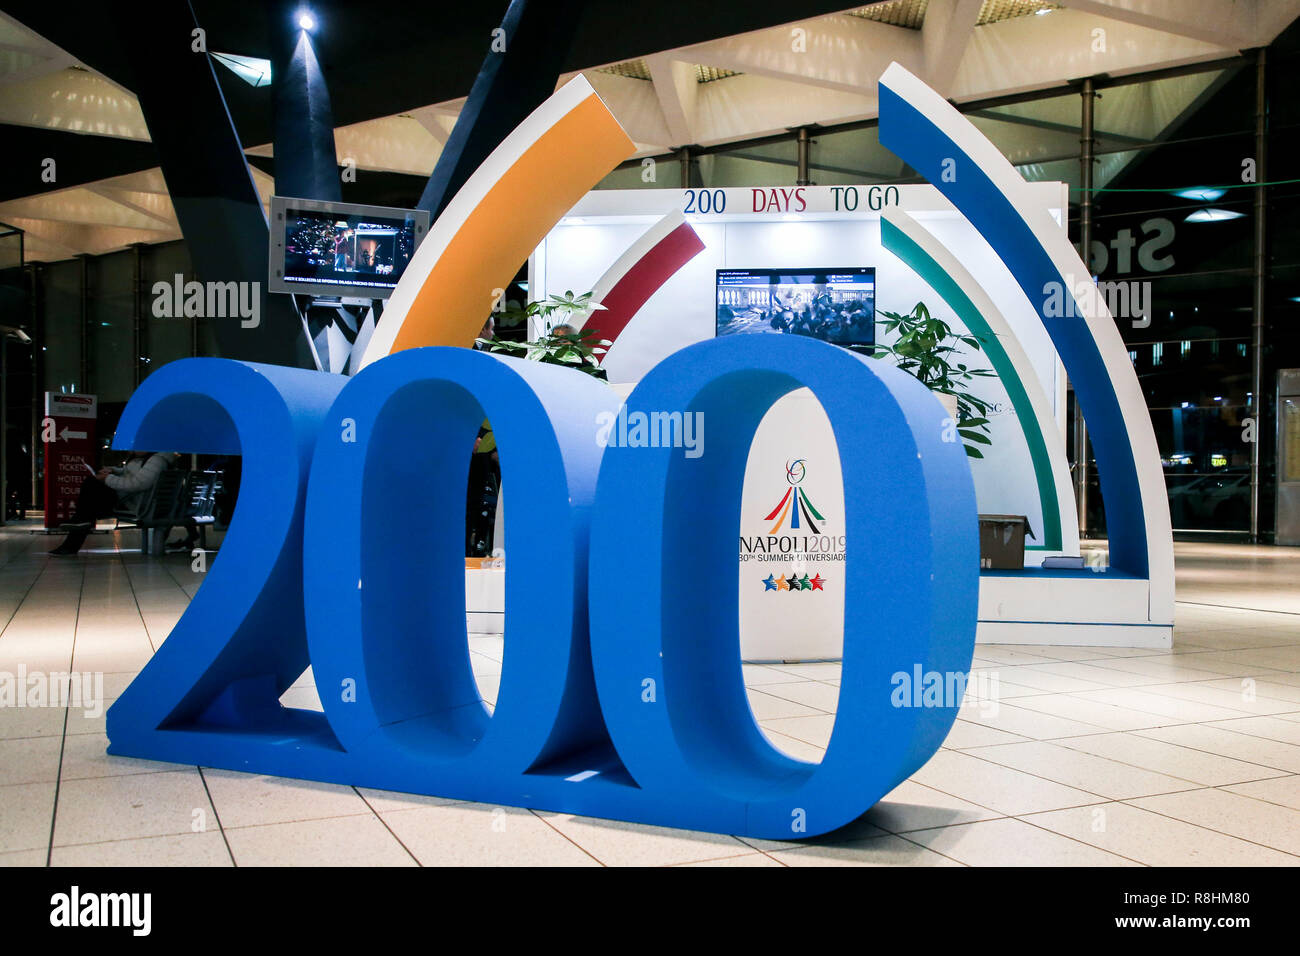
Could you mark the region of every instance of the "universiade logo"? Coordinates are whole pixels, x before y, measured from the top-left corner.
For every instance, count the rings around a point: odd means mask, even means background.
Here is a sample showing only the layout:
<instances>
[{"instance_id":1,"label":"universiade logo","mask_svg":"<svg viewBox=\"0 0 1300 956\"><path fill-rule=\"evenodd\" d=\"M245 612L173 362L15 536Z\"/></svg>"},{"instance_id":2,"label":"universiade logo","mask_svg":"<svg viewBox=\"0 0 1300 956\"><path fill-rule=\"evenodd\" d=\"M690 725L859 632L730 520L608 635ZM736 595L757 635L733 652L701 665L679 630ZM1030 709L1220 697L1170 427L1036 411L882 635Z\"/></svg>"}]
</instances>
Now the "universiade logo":
<instances>
[{"instance_id":1,"label":"universiade logo","mask_svg":"<svg viewBox=\"0 0 1300 956\"><path fill-rule=\"evenodd\" d=\"M785 470L786 479L790 486L774 509L763 520L777 520L768 533L776 534L789 515L791 530L800 530L800 512L812 534L820 534L819 530L813 519L820 521L826 520L813 505L805 492L799 485L806 476L807 464L805 459L796 459L786 463Z\"/></svg>"},{"instance_id":2,"label":"universiade logo","mask_svg":"<svg viewBox=\"0 0 1300 956\"><path fill-rule=\"evenodd\" d=\"M215 359L186 359L157 370L135 393L118 426L117 445L244 454L244 488L221 554L173 633L107 714L111 753L768 838L824 833L854 820L926 762L950 730L958 706L901 708L891 705L891 675L919 660L947 673L969 670L974 644L979 558L973 484L962 448L939 440L943 407L907 373L810 338L755 336L702 342L670 356L647 374L623 403L628 414L687 407L710 419L710 453L691 459L672 447L597 446L587 424L621 406L606 384L563 368L458 348L412 348L374 362L354 377ZM682 588L675 571L683 554L709 567L737 569L733 541L749 445L766 408L799 386L815 393L840 440L847 532L863 555L888 554L892 571L888 589L866 559L846 566L842 684L834 731L820 764L790 758L767 742L749 710L738 652L738 587ZM489 714L474 682L466 645L460 502L432 491L436 483L464 484L473 439L485 416L494 423L503 474L527 475L529 506L506 511L513 572L506 577L507 639L497 706ZM278 697L311 665L324 712L283 708ZM896 502L885 522L871 502Z\"/></svg>"}]
</instances>

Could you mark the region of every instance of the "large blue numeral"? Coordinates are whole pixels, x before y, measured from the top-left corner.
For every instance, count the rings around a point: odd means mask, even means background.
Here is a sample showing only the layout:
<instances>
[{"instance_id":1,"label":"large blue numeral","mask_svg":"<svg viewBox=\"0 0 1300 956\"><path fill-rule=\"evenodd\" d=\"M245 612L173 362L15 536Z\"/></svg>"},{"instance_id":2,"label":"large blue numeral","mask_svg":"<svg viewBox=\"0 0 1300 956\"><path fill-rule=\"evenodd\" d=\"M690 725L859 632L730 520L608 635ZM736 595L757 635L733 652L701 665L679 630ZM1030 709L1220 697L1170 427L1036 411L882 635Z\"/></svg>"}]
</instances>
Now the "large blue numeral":
<instances>
[{"instance_id":1,"label":"large blue numeral","mask_svg":"<svg viewBox=\"0 0 1300 956\"><path fill-rule=\"evenodd\" d=\"M595 441L597 415L617 409L618 400L604 384L560 367L509 360L465 349L425 348L401 352L363 370L340 394L319 437L309 486L305 571L310 646L317 686L332 727L369 780L379 776L391 786L500 799L500 780L533 770L565 773L565 759L608 744L598 710L587 643L586 588L588 516L601 450ZM506 532L512 571L506 577L506 616L510 630L496 709L489 718L472 675L466 640L463 549L468 456L483 418L491 420L510 497Z\"/></svg>"},{"instance_id":2,"label":"large blue numeral","mask_svg":"<svg viewBox=\"0 0 1300 956\"><path fill-rule=\"evenodd\" d=\"M943 409L905 373L810 339L756 336L706 342L677 353L651 371L628 398L631 413L703 413L705 445L696 459L671 446L602 448L596 436L619 403L606 386L568 370L458 349L415 349L383 359L352 378L218 360L185 360L156 372L133 396L118 431L118 446L244 454L244 487L222 556L172 635L108 715L113 753L774 838L820 834L852 820L924 762L941 745L960 700L898 701L895 674L956 677L970 668L978 582L974 493L962 446L942 441ZM778 397L803 385L813 388L831 420L843 465L848 540L843 677L836 725L824 761L815 765L788 758L767 744L747 707L739 660L735 543L746 455L760 418ZM509 635L496 710L489 716L474 683L466 643L462 550L468 450L483 418L492 421L510 494L506 606ZM277 698L311 661L325 714L280 707Z\"/></svg>"},{"instance_id":3,"label":"large blue numeral","mask_svg":"<svg viewBox=\"0 0 1300 956\"><path fill-rule=\"evenodd\" d=\"M281 708L277 699L308 667L301 581L303 500L313 447L323 416L345 380L325 373L215 359L184 359L160 368L135 391L114 435L117 448L243 455L243 470L238 509L216 563L167 640L107 714L111 753L238 768L270 742L249 732L315 740L330 733L321 715ZM280 760L281 773L294 773L295 762ZM280 747L278 753L292 754L295 748Z\"/></svg>"},{"instance_id":4,"label":"large blue numeral","mask_svg":"<svg viewBox=\"0 0 1300 956\"><path fill-rule=\"evenodd\" d=\"M592 650L602 710L619 756L634 778L680 812L681 825L774 837L826 832L857 817L930 758L948 732L961 700L930 707L892 706L892 674L968 672L974 643L978 556L973 485L960 443L942 442L944 410L916 379L885 365L810 339L744 336L691 346L649 372L627 399L628 416L672 409L703 414L704 454L690 459L674 448L608 448L602 466L591 540ZM773 749L756 725L746 698L740 663L736 547L743 477L752 434L773 401L801 386L811 387L831 422L842 463L847 541L843 673L834 733L820 766L795 760ZM625 571L634 555L639 573Z\"/></svg>"}]
</instances>

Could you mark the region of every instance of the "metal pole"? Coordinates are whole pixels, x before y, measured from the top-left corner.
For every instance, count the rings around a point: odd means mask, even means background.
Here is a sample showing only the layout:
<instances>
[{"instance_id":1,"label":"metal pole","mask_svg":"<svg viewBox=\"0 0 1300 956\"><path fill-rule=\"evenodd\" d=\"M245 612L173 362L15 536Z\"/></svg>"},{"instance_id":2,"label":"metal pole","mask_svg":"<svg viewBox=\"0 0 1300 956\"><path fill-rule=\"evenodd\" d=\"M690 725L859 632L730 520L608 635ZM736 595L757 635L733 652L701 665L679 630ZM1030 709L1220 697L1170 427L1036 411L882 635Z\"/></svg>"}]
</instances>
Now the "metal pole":
<instances>
[{"instance_id":1,"label":"metal pole","mask_svg":"<svg viewBox=\"0 0 1300 956\"><path fill-rule=\"evenodd\" d=\"M1080 204L1079 252L1091 277L1091 239L1093 204L1094 128L1094 107L1096 94L1092 78L1085 78L1081 90L1080 174L1081 185ZM1073 427L1076 458L1075 489L1078 512L1079 537L1086 537L1088 530L1088 445L1087 429L1076 390Z\"/></svg>"},{"instance_id":2,"label":"metal pole","mask_svg":"<svg viewBox=\"0 0 1300 956\"><path fill-rule=\"evenodd\" d=\"M45 378L44 327L43 316L43 270L39 265L28 266L30 278L30 319L33 339L32 352L31 433L30 439L31 489L28 507L35 510L39 502L43 508L40 469L44 463L42 446L40 441L44 414L43 397ZM42 457L38 465L38 455Z\"/></svg>"},{"instance_id":3,"label":"metal pole","mask_svg":"<svg viewBox=\"0 0 1300 956\"><path fill-rule=\"evenodd\" d=\"M683 147L678 151L680 170L680 188L686 189L691 187L690 164L691 166L691 152L689 147Z\"/></svg>"},{"instance_id":4,"label":"metal pole","mask_svg":"<svg viewBox=\"0 0 1300 956\"><path fill-rule=\"evenodd\" d=\"M1260 468L1260 444L1258 437L1262 427L1263 357L1266 259L1266 212L1267 118L1266 51L1261 48L1256 53L1255 135L1256 183L1254 201L1253 323L1252 329L1251 398L1248 409L1256 424L1256 441L1251 442L1250 539L1253 544L1259 542Z\"/></svg>"},{"instance_id":5,"label":"metal pole","mask_svg":"<svg viewBox=\"0 0 1300 956\"><path fill-rule=\"evenodd\" d=\"M146 333L142 309L144 293L143 266L142 262L144 243L132 243L133 255L132 314L134 386L139 386L144 376L142 365L146 343L144 337Z\"/></svg>"},{"instance_id":6,"label":"metal pole","mask_svg":"<svg viewBox=\"0 0 1300 956\"><path fill-rule=\"evenodd\" d=\"M0 335L0 526L7 524L8 496L7 492L8 400L8 366L7 359L9 332L6 328Z\"/></svg>"},{"instance_id":7,"label":"metal pole","mask_svg":"<svg viewBox=\"0 0 1300 956\"><path fill-rule=\"evenodd\" d=\"M796 185L801 186L810 185L809 168L810 142L808 127L799 127L797 134L797 172Z\"/></svg>"}]
</instances>

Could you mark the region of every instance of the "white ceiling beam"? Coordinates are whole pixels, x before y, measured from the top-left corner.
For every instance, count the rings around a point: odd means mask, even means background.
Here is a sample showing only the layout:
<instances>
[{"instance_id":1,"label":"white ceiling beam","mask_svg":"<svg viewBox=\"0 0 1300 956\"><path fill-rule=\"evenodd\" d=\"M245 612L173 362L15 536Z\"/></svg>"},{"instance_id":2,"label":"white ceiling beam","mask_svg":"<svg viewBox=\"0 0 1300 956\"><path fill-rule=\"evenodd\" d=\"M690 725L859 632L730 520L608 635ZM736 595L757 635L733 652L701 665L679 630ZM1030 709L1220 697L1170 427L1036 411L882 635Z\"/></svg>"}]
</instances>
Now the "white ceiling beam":
<instances>
[{"instance_id":1,"label":"white ceiling beam","mask_svg":"<svg viewBox=\"0 0 1300 956\"><path fill-rule=\"evenodd\" d=\"M1062 81L1106 74L1117 77L1132 72L1198 63L1235 54L1233 49L1072 9L1058 9L1045 16L1027 16L975 28L949 95L958 102L1027 92L1060 85Z\"/></svg>"},{"instance_id":2,"label":"white ceiling beam","mask_svg":"<svg viewBox=\"0 0 1300 956\"><path fill-rule=\"evenodd\" d=\"M670 141L663 145L679 147L694 143L696 139L694 128L698 109L699 87L693 66L668 54L659 54L645 58Z\"/></svg>"},{"instance_id":3,"label":"white ceiling beam","mask_svg":"<svg viewBox=\"0 0 1300 956\"><path fill-rule=\"evenodd\" d=\"M830 90L875 96L879 76L893 60L913 71L924 69L920 32L841 14L834 14L675 50L673 55L688 62L786 81L808 84Z\"/></svg>"},{"instance_id":4,"label":"white ceiling beam","mask_svg":"<svg viewBox=\"0 0 1300 956\"><path fill-rule=\"evenodd\" d=\"M1069 9L1237 50L1250 48L1255 45L1255 23L1258 0L1109 0L1059 0Z\"/></svg>"},{"instance_id":5,"label":"white ceiling beam","mask_svg":"<svg viewBox=\"0 0 1300 956\"><path fill-rule=\"evenodd\" d=\"M651 146L653 152L660 152L672 146L688 143L693 140L677 140L666 124L662 105L653 82L593 70L582 73L630 138L641 147Z\"/></svg>"},{"instance_id":6,"label":"white ceiling beam","mask_svg":"<svg viewBox=\"0 0 1300 956\"><path fill-rule=\"evenodd\" d=\"M91 183L82 187L93 193L127 209L150 218L156 221L166 228L177 228L178 223L174 215L169 217L161 215L145 206L130 199L119 190L108 187L101 183Z\"/></svg>"},{"instance_id":7,"label":"white ceiling beam","mask_svg":"<svg viewBox=\"0 0 1300 956\"><path fill-rule=\"evenodd\" d=\"M924 69L923 77L929 85L942 95L948 96L962 58L977 23L983 0L930 0L925 13L921 34Z\"/></svg>"}]
</instances>

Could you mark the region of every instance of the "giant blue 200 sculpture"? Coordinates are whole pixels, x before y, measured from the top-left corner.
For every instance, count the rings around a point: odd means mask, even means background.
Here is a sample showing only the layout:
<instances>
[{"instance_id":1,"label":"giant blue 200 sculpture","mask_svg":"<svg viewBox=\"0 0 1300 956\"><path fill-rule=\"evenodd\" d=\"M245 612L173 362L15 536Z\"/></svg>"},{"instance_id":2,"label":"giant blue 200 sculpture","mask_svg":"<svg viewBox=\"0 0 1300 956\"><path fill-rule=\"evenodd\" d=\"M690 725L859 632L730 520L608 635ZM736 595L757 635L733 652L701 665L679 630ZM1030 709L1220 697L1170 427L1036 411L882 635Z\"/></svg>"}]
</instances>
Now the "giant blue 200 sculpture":
<instances>
[{"instance_id":1,"label":"giant blue 200 sculpture","mask_svg":"<svg viewBox=\"0 0 1300 956\"><path fill-rule=\"evenodd\" d=\"M917 769L947 736L961 699L927 697L925 706L896 706L894 675L921 672L940 681L968 671L973 648L978 581L974 491L962 446L942 441L944 409L907 374L812 339L756 336L700 343L665 359L628 396L629 410L702 412L708 429L704 455L687 459L680 448L599 447L597 416L619 404L603 384L570 370L453 348L414 348L377 361L353 378L216 359L185 359L156 372L133 396L116 433L118 446L243 455L245 487L221 556L171 636L108 713L110 753L770 838L815 836L853 820ZM739 522L741 480L749 444L763 412L781 395L805 385L823 402L841 452L847 532L858 556L847 564L843 678L834 732L820 765L785 757L764 739L747 706L739 658L736 564L728 548ZM507 531L516 572L507 576L506 609L511 628L496 710L489 716L472 676L465 636L461 501L433 489L464 487L469 444L485 415L494 422L504 472L530 475L530 492L510 509ZM311 664L325 713L283 707L277 699ZM717 570L708 588L683 586L685 563ZM628 576L627 555L649 556L650 574Z\"/></svg>"}]
</instances>

